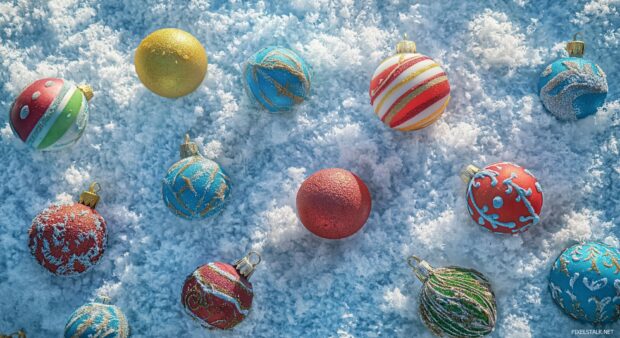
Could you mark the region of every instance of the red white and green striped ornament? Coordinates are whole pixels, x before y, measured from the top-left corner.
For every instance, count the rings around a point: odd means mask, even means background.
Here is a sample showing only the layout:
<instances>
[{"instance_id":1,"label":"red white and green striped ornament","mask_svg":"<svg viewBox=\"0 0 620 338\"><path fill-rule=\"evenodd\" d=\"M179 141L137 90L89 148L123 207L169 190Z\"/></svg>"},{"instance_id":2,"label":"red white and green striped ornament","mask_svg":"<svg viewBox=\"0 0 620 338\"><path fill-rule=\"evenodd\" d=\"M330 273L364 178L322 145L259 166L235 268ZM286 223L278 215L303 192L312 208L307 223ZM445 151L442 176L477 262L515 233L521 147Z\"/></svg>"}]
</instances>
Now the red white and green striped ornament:
<instances>
[{"instance_id":1,"label":"red white and green striped ornament","mask_svg":"<svg viewBox=\"0 0 620 338\"><path fill-rule=\"evenodd\" d=\"M58 78L45 78L36 81L27 86L16 99L11 107L9 115L10 125L15 135L31 147L40 150L58 150L74 144L82 135L87 124L88 116L88 102L93 96L92 89L87 85L78 86L68 81Z\"/></svg>"},{"instance_id":2,"label":"red white and green striped ornament","mask_svg":"<svg viewBox=\"0 0 620 338\"><path fill-rule=\"evenodd\" d=\"M424 284L420 297L419 308L421 318L432 333L440 337L482 337L492 332L495 326L497 315L495 296L487 279L479 272L475 270L452 266L434 269L426 262L415 256L411 256L408 260L409 265L413 268L417 278Z\"/></svg>"}]
</instances>

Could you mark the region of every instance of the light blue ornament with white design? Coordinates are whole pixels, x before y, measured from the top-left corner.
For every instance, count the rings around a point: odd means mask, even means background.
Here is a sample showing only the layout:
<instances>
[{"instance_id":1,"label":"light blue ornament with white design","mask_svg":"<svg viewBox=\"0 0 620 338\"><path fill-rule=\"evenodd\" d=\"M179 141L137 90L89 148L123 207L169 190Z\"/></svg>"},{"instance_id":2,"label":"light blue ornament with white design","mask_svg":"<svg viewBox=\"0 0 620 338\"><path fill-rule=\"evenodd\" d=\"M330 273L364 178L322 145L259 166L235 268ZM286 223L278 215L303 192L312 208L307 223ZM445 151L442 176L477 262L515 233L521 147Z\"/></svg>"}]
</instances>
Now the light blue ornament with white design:
<instances>
[{"instance_id":1,"label":"light blue ornament with white design","mask_svg":"<svg viewBox=\"0 0 620 338\"><path fill-rule=\"evenodd\" d=\"M200 155L196 144L192 142L186 134L185 143L181 145L181 160L170 167L163 181L162 191L163 201L170 211L180 217L191 220L202 219L215 215L221 211L229 199L231 192L231 182L229 177L217 163Z\"/></svg>"},{"instance_id":2,"label":"light blue ornament with white design","mask_svg":"<svg viewBox=\"0 0 620 338\"><path fill-rule=\"evenodd\" d=\"M262 49L248 59L244 71L244 78L248 94L252 97L263 107L273 113L291 110L296 104L300 104L309 97L311 85L311 72L310 67L303 58L293 51L283 47L271 46Z\"/></svg>"},{"instance_id":3,"label":"light blue ornament with white design","mask_svg":"<svg viewBox=\"0 0 620 338\"><path fill-rule=\"evenodd\" d=\"M561 120L577 120L595 114L599 108L604 105L608 90L606 75L598 65L582 58L585 47L584 42L576 40L578 34L574 36L574 41L569 42L566 47L570 57L560 59L547 66L541 74L538 82L539 96L545 108L553 115Z\"/></svg>"},{"instance_id":4,"label":"light blue ornament with white design","mask_svg":"<svg viewBox=\"0 0 620 338\"><path fill-rule=\"evenodd\" d=\"M127 320L120 308L114 305L109 304L109 298L100 296L93 302L87 303L76 310L69 319L65 327L64 338L88 338L95 337L118 338L127 338L129 335L129 328Z\"/></svg>"},{"instance_id":5,"label":"light blue ornament with white design","mask_svg":"<svg viewBox=\"0 0 620 338\"><path fill-rule=\"evenodd\" d=\"M566 314L579 321L597 324L607 324L616 321L620 316L620 253L618 249L599 242L588 242L574 245L564 250L553 264L549 278L549 289L555 302Z\"/></svg>"}]
</instances>

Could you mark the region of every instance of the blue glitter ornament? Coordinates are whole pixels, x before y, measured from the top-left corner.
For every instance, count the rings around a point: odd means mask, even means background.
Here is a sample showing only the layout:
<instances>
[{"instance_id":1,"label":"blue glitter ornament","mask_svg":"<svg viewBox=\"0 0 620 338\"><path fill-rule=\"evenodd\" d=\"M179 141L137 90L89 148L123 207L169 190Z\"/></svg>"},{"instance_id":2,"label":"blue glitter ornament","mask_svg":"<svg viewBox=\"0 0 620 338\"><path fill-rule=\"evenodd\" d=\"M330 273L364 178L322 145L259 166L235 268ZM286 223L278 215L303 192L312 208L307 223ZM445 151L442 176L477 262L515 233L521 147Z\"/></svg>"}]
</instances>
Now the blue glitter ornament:
<instances>
[{"instance_id":1,"label":"blue glitter ornament","mask_svg":"<svg viewBox=\"0 0 620 338\"><path fill-rule=\"evenodd\" d=\"M173 213L183 218L192 220L205 218L217 214L223 208L231 193L231 180L217 163L201 156L198 151L197 145L189 140L190 136L186 135L185 143L181 147L181 160L170 167L163 181L162 192L164 203Z\"/></svg>"},{"instance_id":2,"label":"blue glitter ornament","mask_svg":"<svg viewBox=\"0 0 620 338\"><path fill-rule=\"evenodd\" d=\"M552 267L549 279L549 288L553 299L563 311L576 320L597 324L602 324L614 322L620 317L620 253L618 249L598 242L589 242L569 247L558 257Z\"/></svg>"},{"instance_id":3,"label":"blue glitter ornament","mask_svg":"<svg viewBox=\"0 0 620 338\"><path fill-rule=\"evenodd\" d=\"M574 120L583 118L596 113L598 109L604 105L608 87L605 72L596 64L582 58L584 52L585 44L581 41L576 40L578 34L576 34L573 41L569 42L566 48L570 57L560 59L547 66L540 76L538 86L540 98L547 111L561 120Z\"/></svg>"},{"instance_id":4,"label":"blue glitter ornament","mask_svg":"<svg viewBox=\"0 0 620 338\"><path fill-rule=\"evenodd\" d=\"M244 72L244 77L248 93L263 107L271 112L277 112L288 111L296 104L303 102L310 95L311 80L310 67L297 53L287 48L271 46L262 49L248 59Z\"/></svg>"},{"instance_id":5,"label":"blue glitter ornament","mask_svg":"<svg viewBox=\"0 0 620 338\"><path fill-rule=\"evenodd\" d=\"M109 299L105 297L99 297L93 302L87 303L76 310L69 319L65 327L64 338L82 338L95 337L118 338L125 338L129 336L129 329L127 321L121 310L116 306L109 304Z\"/></svg>"}]
</instances>

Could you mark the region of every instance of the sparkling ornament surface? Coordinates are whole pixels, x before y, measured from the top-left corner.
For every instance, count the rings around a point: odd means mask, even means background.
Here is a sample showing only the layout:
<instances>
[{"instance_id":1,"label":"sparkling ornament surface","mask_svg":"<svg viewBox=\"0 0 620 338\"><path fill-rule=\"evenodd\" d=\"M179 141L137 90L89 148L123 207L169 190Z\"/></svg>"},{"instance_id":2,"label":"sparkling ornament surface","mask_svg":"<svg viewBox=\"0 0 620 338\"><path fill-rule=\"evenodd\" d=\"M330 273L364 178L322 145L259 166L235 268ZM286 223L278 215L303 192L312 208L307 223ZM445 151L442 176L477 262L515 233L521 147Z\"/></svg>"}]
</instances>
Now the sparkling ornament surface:
<instances>
[{"instance_id":1,"label":"sparkling ornament surface","mask_svg":"<svg viewBox=\"0 0 620 338\"><path fill-rule=\"evenodd\" d=\"M579 57L569 57L560 59L547 66L541 74L538 81L539 95L546 109L553 115L561 120L574 120L583 118L593 114L604 105L608 90L606 75L597 64Z\"/></svg>"},{"instance_id":2,"label":"sparkling ornament surface","mask_svg":"<svg viewBox=\"0 0 620 338\"><path fill-rule=\"evenodd\" d=\"M179 29L171 28L164 28L156 31L147 36L140 44L136 50L134 63L136 71L140 80L148 89L161 96L171 98L175 98L187 95L196 90L200 85L205 77L207 71L208 61L205 49L197 39L189 33Z\"/></svg>"},{"instance_id":3,"label":"sparkling ornament surface","mask_svg":"<svg viewBox=\"0 0 620 338\"><path fill-rule=\"evenodd\" d=\"M311 75L310 68L303 58L293 51L282 47L271 46L262 49L248 59L244 71L244 77L248 93L263 107L271 112L280 112L289 110L309 97L311 85Z\"/></svg>"},{"instance_id":4,"label":"sparkling ornament surface","mask_svg":"<svg viewBox=\"0 0 620 338\"><path fill-rule=\"evenodd\" d=\"M118 306L111 305L100 299L86 304L77 309L70 317L65 327L64 338L86 338L95 337L118 338L127 338L129 335L129 327L125 316Z\"/></svg>"},{"instance_id":5,"label":"sparkling ornament surface","mask_svg":"<svg viewBox=\"0 0 620 338\"><path fill-rule=\"evenodd\" d=\"M434 269L427 263L411 256L410 263L424 287L421 292L419 309L421 318L426 325L435 335L451 337L481 337L493 332L496 323L497 315L495 296L488 280L479 271L453 266ZM413 263L412 258L418 262Z\"/></svg>"},{"instance_id":6,"label":"sparkling ornament surface","mask_svg":"<svg viewBox=\"0 0 620 338\"><path fill-rule=\"evenodd\" d=\"M418 53L399 53L384 60L375 71L371 80L369 92L372 105L376 115L389 127L397 130L406 131L421 129L435 122L444 113L450 98L450 86L447 75L439 64L430 58Z\"/></svg>"},{"instance_id":7,"label":"sparkling ornament surface","mask_svg":"<svg viewBox=\"0 0 620 338\"><path fill-rule=\"evenodd\" d=\"M549 278L549 289L556 304L567 314L577 320L597 324L605 324L617 321L620 316L620 254L618 249L598 242L588 242L571 246L563 251L553 264Z\"/></svg>"},{"instance_id":8,"label":"sparkling ornament surface","mask_svg":"<svg viewBox=\"0 0 620 338\"><path fill-rule=\"evenodd\" d=\"M58 78L43 78L32 83L24 89L11 106L9 117L9 122L14 134L24 142L33 148L40 150L58 150L72 145L81 137L87 124L88 116L88 99L79 88L71 82Z\"/></svg>"},{"instance_id":9,"label":"sparkling ornament surface","mask_svg":"<svg viewBox=\"0 0 620 338\"><path fill-rule=\"evenodd\" d=\"M253 291L251 283L230 264L218 262L202 265L186 278L182 292L181 301L187 313L200 322L202 326L224 329L229 329L240 323L248 314L252 305Z\"/></svg>"},{"instance_id":10,"label":"sparkling ornament surface","mask_svg":"<svg viewBox=\"0 0 620 338\"><path fill-rule=\"evenodd\" d=\"M371 209L371 195L366 185L358 176L344 169L332 168L318 171L304 181L298 191L296 200L298 215L303 225L310 231L320 237L330 239L341 239L349 236L361 229L368 219Z\"/></svg>"},{"instance_id":11,"label":"sparkling ornament surface","mask_svg":"<svg viewBox=\"0 0 620 338\"><path fill-rule=\"evenodd\" d=\"M52 273L59 275L72 275L84 272L98 262L104 252L107 240L106 222L96 210L82 204L76 203L72 204L59 204L51 205L36 216L29 231L29 244L31 252L38 262Z\"/></svg>"},{"instance_id":12,"label":"sparkling ornament surface","mask_svg":"<svg viewBox=\"0 0 620 338\"><path fill-rule=\"evenodd\" d=\"M507 162L500 162L488 166L474 174L468 183L467 194L468 211L474 221L492 232L512 234L526 231L530 226L539 222L539 217L543 203L543 196L542 189L538 181L531 172L515 164Z\"/></svg>"}]
</instances>

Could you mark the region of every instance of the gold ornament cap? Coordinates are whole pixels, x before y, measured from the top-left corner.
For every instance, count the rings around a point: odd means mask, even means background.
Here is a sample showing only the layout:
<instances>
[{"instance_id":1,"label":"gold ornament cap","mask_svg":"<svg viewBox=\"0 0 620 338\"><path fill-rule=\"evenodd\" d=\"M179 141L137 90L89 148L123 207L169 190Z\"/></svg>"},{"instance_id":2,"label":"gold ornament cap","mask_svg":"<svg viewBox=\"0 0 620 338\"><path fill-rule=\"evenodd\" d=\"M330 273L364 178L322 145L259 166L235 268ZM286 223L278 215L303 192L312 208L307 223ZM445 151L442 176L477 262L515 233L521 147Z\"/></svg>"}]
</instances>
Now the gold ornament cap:
<instances>
[{"instance_id":1,"label":"gold ornament cap","mask_svg":"<svg viewBox=\"0 0 620 338\"><path fill-rule=\"evenodd\" d=\"M21 329L16 332L7 335L1 334L0 333L0 338L27 338L26 335L25 331L22 329Z\"/></svg>"},{"instance_id":2,"label":"gold ornament cap","mask_svg":"<svg viewBox=\"0 0 620 338\"><path fill-rule=\"evenodd\" d=\"M577 39L578 36L582 36L582 32L577 32L573 37L573 41L568 42L566 45L566 49L570 57L583 57L585 50L585 42Z\"/></svg>"},{"instance_id":3,"label":"gold ornament cap","mask_svg":"<svg viewBox=\"0 0 620 338\"><path fill-rule=\"evenodd\" d=\"M77 87L84 95L87 101L90 101L94 95L92 87L87 84L80 84L82 85L77 85Z\"/></svg>"},{"instance_id":4,"label":"gold ornament cap","mask_svg":"<svg viewBox=\"0 0 620 338\"><path fill-rule=\"evenodd\" d=\"M469 183L473 176L480 171L480 168L470 164L471 165L468 165L460 171L459 175L461 179L464 183Z\"/></svg>"},{"instance_id":5,"label":"gold ornament cap","mask_svg":"<svg viewBox=\"0 0 620 338\"><path fill-rule=\"evenodd\" d=\"M406 33L405 33L402 40L397 44L396 49L397 54L406 53L416 53L416 46L415 42L408 40L408 37Z\"/></svg>"},{"instance_id":6,"label":"gold ornament cap","mask_svg":"<svg viewBox=\"0 0 620 338\"><path fill-rule=\"evenodd\" d=\"M185 137L184 142L180 147L180 156L182 159L188 157L200 155L199 154L197 143L191 142L189 134L186 134Z\"/></svg>"},{"instance_id":7,"label":"gold ornament cap","mask_svg":"<svg viewBox=\"0 0 620 338\"><path fill-rule=\"evenodd\" d=\"M99 201L100 197L97 193L101 190L100 184L96 182L92 182L90 186L88 191L84 191L80 196L79 203L90 207L94 209Z\"/></svg>"},{"instance_id":8,"label":"gold ornament cap","mask_svg":"<svg viewBox=\"0 0 620 338\"><path fill-rule=\"evenodd\" d=\"M407 260L408 264L413 270L419 280L423 283L425 283L433 272L433 269L431 265L425 261L414 255L411 255Z\"/></svg>"},{"instance_id":9,"label":"gold ornament cap","mask_svg":"<svg viewBox=\"0 0 620 338\"><path fill-rule=\"evenodd\" d=\"M235 269L243 276L247 279L252 275L256 267L261 261L261 256L256 252L250 251L246 256L236 261L234 264Z\"/></svg>"}]
</instances>

